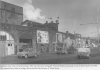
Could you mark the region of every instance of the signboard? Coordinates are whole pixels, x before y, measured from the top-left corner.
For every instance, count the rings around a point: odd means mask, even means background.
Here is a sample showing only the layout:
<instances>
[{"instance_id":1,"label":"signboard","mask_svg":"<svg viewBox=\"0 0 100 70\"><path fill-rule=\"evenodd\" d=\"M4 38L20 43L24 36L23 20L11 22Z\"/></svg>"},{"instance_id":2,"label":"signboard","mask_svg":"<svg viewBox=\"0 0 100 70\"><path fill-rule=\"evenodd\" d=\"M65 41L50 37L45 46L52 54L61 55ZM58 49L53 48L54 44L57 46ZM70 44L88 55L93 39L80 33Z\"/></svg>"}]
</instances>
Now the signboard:
<instances>
[{"instance_id":1,"label":"signboard","mask_svg":"<svg viewBox=\"0 0 100 70\"><path fill-rule=\"evenodd\" d=\"M56 42L58 43L62 43L62 34L60 33L56 33Z\"/></svg>"},{"instance_id":2,"label":"signboard","mask_svg":"<svg viewBox=\"0 0 100 70\"><path fill-rule=\"evenodd\" d=\"M45 31L37 30L37 43L49 43L49 35L47 31Z\"/></svg>"}]
</instances>

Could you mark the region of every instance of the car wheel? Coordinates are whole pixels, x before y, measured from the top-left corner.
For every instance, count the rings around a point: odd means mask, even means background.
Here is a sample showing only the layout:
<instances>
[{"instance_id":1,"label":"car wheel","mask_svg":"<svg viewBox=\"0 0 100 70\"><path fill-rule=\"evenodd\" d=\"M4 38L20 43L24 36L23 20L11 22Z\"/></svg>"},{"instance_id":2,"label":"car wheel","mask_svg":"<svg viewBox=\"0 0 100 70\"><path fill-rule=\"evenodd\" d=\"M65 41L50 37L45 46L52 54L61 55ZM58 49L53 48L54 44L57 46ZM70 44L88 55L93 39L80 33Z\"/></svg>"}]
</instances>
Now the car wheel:
<instances>
[{"instance_id":1,"label":"car wheel","mask_svg":"<svg viewBox=\"0 0 100 70\"><path fill-rule=\"evenodd\" d=\"M66 51L65 54L68 54Z\"/></svg>"},{"instance_id":2,"label":"car wheel","mask_svg":"<svg viewBox=\"0 0 100 70\"><path fill-rule=\"evenodd\" d=\"M57 54L59 54L58 51Z\"/></svg>"},{"instance_id":3,"label":"car wheel","mask_svg":"<svg viewBox=\"0 0 100 70\"><path fill-rule=\"evenodd\" d=\"M90 59L90 56L87 57Z\"/></svg>"},{"instance_id":4,"label":"car wheel","mask_svg":"<svg viewBox=\"0 0 100 70\"><path fill-rule=\"evenodd\" d=\"M26 58L28 58L28 55L23 56Z\"/></svg>"},{"instance_id":5,"label":"car wheel","mask_svg":"<svg viewBox=\"0 0 100 70\"><path fill-rule=\"evenodd\" d=\"M37 57L37 54L33 55L36 57Z\"/></svg>"},{"instance_id":6,"label":"car wheel","mask_svg":"<svg viewBox=\"0 0 100 70\"><path fill-rule=\"evenodd\" d=\"M17 57L20 58L20 56Z\"/></svg>"},{"instance_id":7,"label":"car wheel","mask_svg":"<svg viewBox=\"0 0 100 70\"><path fill-rule=\"evenodd\" d=\"M89 55L88 53L87 58L90 59L90 54Z\"/></svg>"},{"instance_id":8,"label":"car wheel","mask_svg":"<svg viewBox=\"0 0 100 70\"><path fill-rule=\"evenodd\" d=\"M81 58L78 54L78 59L80 59Z\"/></svg>"}]
</instances>

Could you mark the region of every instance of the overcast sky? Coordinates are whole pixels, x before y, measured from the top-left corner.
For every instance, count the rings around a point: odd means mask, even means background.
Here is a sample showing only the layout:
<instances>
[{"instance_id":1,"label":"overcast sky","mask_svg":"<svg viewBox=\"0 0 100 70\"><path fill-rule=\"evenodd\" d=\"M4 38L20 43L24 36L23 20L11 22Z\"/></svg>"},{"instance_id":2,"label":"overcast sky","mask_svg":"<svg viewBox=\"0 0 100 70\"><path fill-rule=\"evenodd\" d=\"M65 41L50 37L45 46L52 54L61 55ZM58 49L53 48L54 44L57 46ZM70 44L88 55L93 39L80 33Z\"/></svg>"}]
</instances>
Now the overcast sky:
<instances>
[{"instance_id":1,"label":"overcast sky","mask_svg":"<svg viewBox=\"0 0 100 70\"><path fill-rule=\"evenodd\" d=\"M74 33L74 30L77 34L78 33L82 34L82 36L97 36L97 25L95 24L89 25L91 24L85 25L81 25L79 24L95 23L97 22L97 16L99 17L98 20L99 24L100 22L100 9L99 5L100 7L99 3L100 5L100 0L32 0L32 3L31 0L1 0L4 1L17 5L24 7L22 6L24 5L28 2L32 5L34 10L37 15L35 15L35 16L39 15L38 16L36 19L33 15L32 19L33 17L35 20L36 21L46 22L44 21L48 20L48 18L53 18L55 22L55 20L57 17L61 17L59 19L60 22L59 27L59 31L65 32L68 31L71 33ZM26 13L29 12L28 10Z\"/></svg>"}]
</instances>

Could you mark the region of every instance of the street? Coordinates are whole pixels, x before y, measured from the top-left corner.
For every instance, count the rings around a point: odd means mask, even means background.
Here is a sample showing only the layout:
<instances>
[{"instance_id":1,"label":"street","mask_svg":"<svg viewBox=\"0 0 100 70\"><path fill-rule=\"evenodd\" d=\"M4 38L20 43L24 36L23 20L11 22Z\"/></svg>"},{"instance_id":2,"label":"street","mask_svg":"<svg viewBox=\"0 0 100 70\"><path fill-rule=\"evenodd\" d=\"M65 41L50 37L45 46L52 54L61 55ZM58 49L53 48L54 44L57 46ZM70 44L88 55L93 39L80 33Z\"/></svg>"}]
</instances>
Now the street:
<instances>
[{"instance_id":1,"label":"street","mask_svg":"<svg viewBox=\"0 0 100 70\"><path fill-rule=\"evenodd\" d=\"M0 64L35 64L83 64L100 64L100 0L0 0ZM81 58L81 56L85 56L88 58ZM60 53L67 53L65 54L58 54ZM35 56L33 57L28 57L30 56ZM20 58L20 57L24 57L25 58Z\"/></svg>"},{"instance_id":2,"label":"street","mask_svg":"<svg viewBox=\"0 0 100 70\"><path fill-rule=\"evenodd\" d=\"M77 58L77 54L68 54L64 55L66 54L62 54L48 53L40 54L39 56L35 58L36 57L31 57L26 59L24 58L17 58L17 56L10 56L2 57L1 60L1 64L100 64L100 52L96 51L97 52L92 52L91 58L89 59L79 59Z\"/></svg>"}]
</instances>

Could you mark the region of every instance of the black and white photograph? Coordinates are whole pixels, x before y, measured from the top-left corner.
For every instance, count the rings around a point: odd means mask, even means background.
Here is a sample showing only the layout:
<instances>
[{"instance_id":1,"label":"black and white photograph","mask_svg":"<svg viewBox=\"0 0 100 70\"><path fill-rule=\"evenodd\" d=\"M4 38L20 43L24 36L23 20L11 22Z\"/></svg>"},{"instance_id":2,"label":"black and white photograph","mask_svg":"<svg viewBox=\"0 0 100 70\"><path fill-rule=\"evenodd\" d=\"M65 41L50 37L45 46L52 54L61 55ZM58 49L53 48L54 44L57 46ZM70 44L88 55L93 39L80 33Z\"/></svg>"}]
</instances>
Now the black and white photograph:
<instances>
[{"instance_id":1,"label":"black and white photograph","mask_svg":"<svg viewBox=\"0 0 100 70\"><path fill-rule=\"evenodd\" d=\"M0 64L48 64L100 64L100 0L0 0Z\"/></svg>"}]
</instances>

